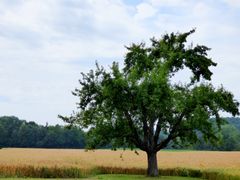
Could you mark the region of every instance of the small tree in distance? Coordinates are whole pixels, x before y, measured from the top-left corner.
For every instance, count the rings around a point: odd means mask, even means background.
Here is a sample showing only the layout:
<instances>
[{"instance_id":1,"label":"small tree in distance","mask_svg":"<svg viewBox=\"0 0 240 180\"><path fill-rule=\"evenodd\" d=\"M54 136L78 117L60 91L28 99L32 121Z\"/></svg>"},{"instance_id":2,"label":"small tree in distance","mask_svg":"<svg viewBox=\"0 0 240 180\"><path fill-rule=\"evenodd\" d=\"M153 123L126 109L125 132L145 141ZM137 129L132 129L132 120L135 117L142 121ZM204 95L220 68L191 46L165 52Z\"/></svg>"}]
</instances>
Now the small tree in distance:
<instances>
[{"instance_id":1,"label":"small tree in distance","mask_svg":"<svg viewBox=\"0 0 240 180\"><path fill-rule=\"evenodd\" d=\"M232 93L228 92L222 87L218 88L214 88L210 82L212 74L209 68L217 65L207 55L208 47L200 45L186 47L186 38L196 30L192 30L185 33L176 33L166 34L160 39L151 38L151 47L146 47L145 43L133 44L127 48L127 53L125 57L123 70L119 68L118 64L114 61L109 72L97 64L95 69L86 74L82 73L82 79L79 81L81 86L74 91L73 95L79 97L78 107L79 111L74 113L69 117L59 116L66 122L72 124L77 124L84 128L89 128L88 134L89 140L88 144L90 148L96 148L100 145L111 144L115 147L125 147L138 148L146 152L148 165L147 176L158 176L157 152L164 148L172 141L176 143L181 142L196 143L199 132L203 136L205 140L216 140L216 124L219 130L224 121L220 116L219 112L223 111L231 113L234 116L239 114L238 108L239 104L234 98ZM175 83L171 78L186 67L193 73L188 82L182 83ZM160 134L164 134L164 139Z\"/></svg>"}]
</instances>

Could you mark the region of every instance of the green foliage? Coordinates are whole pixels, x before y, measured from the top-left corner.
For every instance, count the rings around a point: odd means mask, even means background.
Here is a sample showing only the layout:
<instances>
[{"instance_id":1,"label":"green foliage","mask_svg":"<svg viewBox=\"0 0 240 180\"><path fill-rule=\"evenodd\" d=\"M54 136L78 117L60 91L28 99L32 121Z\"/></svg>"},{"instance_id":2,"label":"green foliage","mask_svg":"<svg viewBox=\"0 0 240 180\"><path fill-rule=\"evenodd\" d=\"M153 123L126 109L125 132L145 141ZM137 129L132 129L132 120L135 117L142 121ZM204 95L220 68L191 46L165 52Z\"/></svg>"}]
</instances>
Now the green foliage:
<instances>
[{"instance_id":1,"label":"green foliage","mask_svg":"<svg viewBox=\"0 0 240 180\"><path fill-rule=\"evenodd\" d=\"M226 124L221 127L222 131L220 132L218 132L219 138L219 139L215 144L211 144L207 142L206 143L200 135L199 138L199 142L192 147L192 149L201 150L210 150L229 151L236 151L240 150L240 141L239 143L240 135L240 130L236 128L238 127L237 126L232 124Z\"/></svg>"},{"instance_id":2,"label":"green foliage","mask_svg":"<svg viewBox=\"0 0 240 180\"><path fill-rule=\"evenodd\" d=\"M240 118L238 117L228 117L226 118L228 123L231 125L232 125L238 129L240 132Z\"/></svg>"},{"instance_id":3,"label":"green foliage","mask_svg":"<svg viewBox=\"0 0 240 180\"><path fill-rule=\"evenodd\" d=\"M240 141L239 143L240 135L240 131L235 127L231 125L225 125L224 127L223 125L222 132L222 142L218 148L218 149L226 151L235 150L240 150Z\"/></svg>"},{"instance_id":4,"label":"green foliage","mask_svg":"<svg viewBox=\"0 0 240 180\"><path fill-rule=\"evenodd\" d=\"M208 47L199 45L186 48L186 38L196 30L189 31L191 32L165 35L160 39L151 39L152 45L148 48L144 43L138 44L134 44L127 48L127 52L124 63L125 67L121 70L116 62L113 63L109 72L97 64L95 71L91 70L88 74L82 74L82 79L79 81L81 86L72 93L79 98L78 111L70 117L59 116L69 124L78 124L82 127L90 127L89 133L89 146L95 148L100 145L112 143L115 146L134 146L148 152L153 151L155 152L166 147L169 142L176 141L195 143L198 139L197 132L200 132L205 140L213 141L217 139L215 123L219 129L224 122L218 113L222 111L228 112L235 116L239 114L238 107L239 103L234 99L233 94L229 92L222 87L218 88L214 88L210 82L212 73L209 68L217 65L207 55ZM188 68L192 73L189 83L184 84L172 82L172 78L176 73L184 68ZM166 138L161 140L158 138L161 132L165 134ZM212 116L215 116L215 122L209 120Z\"/></svg>"},{"instance_id":5,"label":"green foliage","mask_svg":"<svg viewBox=\"0 0 240 180\"><path fill-rule=\"evenodd\" d=\"M95 179L110 180L108 179L115 180L151 180L153 179L142 175L127 175L119 174L121 175L116 175L110 174L112 175L99 175L95 177L90 178L93 180ZM156 180L201 180L198 178L183 177L175 176L160 176L162 177L154 178Z\"/></svg>"},{"instance_id":6,"label":"green foliage","mask_svg":"<svg viewBox=\"0 0 240 180\"><path fill-rule=\"evenodd\" d=\"M171 142L177 144L186 142L189 143L195 143L198 139L198 133L201 133L203 139L212 142L217 140L217 132L224 123L224 119L220 117L219 112L223 111L228 112L234 116L239 114L238 108L239 104L234 98L232 93L227 91L223 87L215 88L210 82L212 74L210 67L218 65L209 58L207 53L210 49L208 47L201 45L186 47L187 37L196 30L192 30L186 33L166 34L160 39L151 38L151 47L146 47L145 43L133 44L127 48L127 53L125 57L123 69L120 69L117 62L113 62L109 72L97 64L95 69L86 74L82 73L82 78L80 81L80 88L75 89L73 95L79 97L78 107L79 111L74 113L69 117L59 116L66 122L72 124L77 124L84 128L89 127L89 139L88 144L90 148L95 148L101 145L112 143L113 147L125 146L136 147L147 152L149 160L148 164L151 169L148 174L155 177L158 173L157 171L156 152L166 147ZM192 73L188 83L174 83L173 77L176 73L184 69L189 69ZM160 139L160 133L164 134L166 138ZM215 116L215 121L210 120Z\"/></svg>"},{"instance_id":7,"label":"green foliage","mask_svg":"<svg viewBox=\"0 0 240 180\"><path fill-rule=\"evenodd\" d=\"M83 131L76 127L74 127L71 129L67 129L63 127L58 125L54 126L44 126L38 125L34 122L28 122L24 121L12 116L8 117L7 116L0 117L0 147L27 147L50 148L85 148L85 135Z\"/></svg>"}]
</instances>

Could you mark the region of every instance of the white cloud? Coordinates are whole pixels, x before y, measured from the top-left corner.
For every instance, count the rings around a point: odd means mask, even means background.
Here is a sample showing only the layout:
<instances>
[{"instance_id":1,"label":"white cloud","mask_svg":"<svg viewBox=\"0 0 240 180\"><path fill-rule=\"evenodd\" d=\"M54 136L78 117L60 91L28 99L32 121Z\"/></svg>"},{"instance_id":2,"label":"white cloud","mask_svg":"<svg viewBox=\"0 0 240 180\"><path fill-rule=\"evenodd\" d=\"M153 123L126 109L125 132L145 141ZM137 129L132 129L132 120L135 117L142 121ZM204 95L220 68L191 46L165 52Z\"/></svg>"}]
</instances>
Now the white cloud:
<instances>
[{"instance_id":1,"label":"white cloud","mask_svg":"<svg viewBox=\"0 0 240 180\"><path fill-rule=\"evenodd\" d=\"M157 13L157 9L156 9L151 5L147 3L142 3L138 5L137 6L137 15L136 13L135 18L139 20L143 20L143 19L152 17Z\"/></svg>"},{"instance_id":2,"label":"white cloud","mask_svg":"<svg viewBox=\"0 0 240 180\"><path fill-rule=\"evenodd\" d=\"M177 6L179 7L187 5L190 1L188 0L149 0L153 6Z\"/></svg>"},{"instance_id":3,"label":"white cloud","mask_svg":"<svg viewBox=\"0 0 240 180\"><path fill-rule=\"evenodd\" d=\"M197 32L189 38L191 42L205 44L214 49L209 53L219 64L215 70L214 81L218 84L224 84L240 98L238 82L239 73L236 68L240 68L238 60L240 45L236 38L240 33L240 25L236 8L238 1L227 1L233 8L221 9L221 3L206 1L196 2L192 0L145 0L136 5L127 5L121 0L54 0L38 1L32 0L26 1L22 0L10 2L6 0L0 2L0 107L0 115L15 115L27 120L34 120L41 124L50 123L62 123L57 118L57 114L69 114L75 107L76 99L71 95L71 91L77 86L81 71L85 72L94 67L96 59L101 64L108 65L114 60L122 60L125 52L124 46L134 42L146 41L153 36L160 37L164 32L188 31L196 26Z\"/></svg>"},{"instance_id":4,"label":"white cloud","mask_svg":"<svg viewBox=\"0 0 240 180\"><path fill-rule=\"evenodd\" d=\"M224 2L233 7L240 7L240 0L223 0Z\"/></svg>"},{"instance_id":5,"label":"white cloud","mask_svg":"<svg viewBox=\"0 0 240 180\"><path fill-rule=\"evenodd\" d=\"M203 2L200 2L196 3L196 4L193 9L193 15L196 17L203 18L205 21L207 17L208 18L212 15L213 15L215 10L213 9L205 3Z\"/></svg>"}]
</instances>

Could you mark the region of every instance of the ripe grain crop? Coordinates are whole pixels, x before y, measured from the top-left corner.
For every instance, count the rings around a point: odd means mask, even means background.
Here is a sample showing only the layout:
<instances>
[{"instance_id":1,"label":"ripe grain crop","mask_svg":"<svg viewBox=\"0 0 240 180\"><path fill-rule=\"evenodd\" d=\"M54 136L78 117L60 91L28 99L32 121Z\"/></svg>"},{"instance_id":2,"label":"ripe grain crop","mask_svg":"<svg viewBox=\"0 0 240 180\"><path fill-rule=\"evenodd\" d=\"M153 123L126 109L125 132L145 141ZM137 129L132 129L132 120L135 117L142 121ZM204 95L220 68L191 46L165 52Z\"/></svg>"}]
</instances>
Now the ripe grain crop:
<instances>
[{"instance_id":1,"label":"ripe grain crop","mask_svg":"<svg viewBox=\"0 0 240 180\"><path fill-rule=\"evenodd\" d=\"M120 150L116 151L106 150L101 150L89 151L73 149L32 149L4 148L0 150L0 167L18 167L29 166L37 168L43 167L54 168L78 168L86 171L95 168L99 168L106 172L110 173L116 171L123 172L123 170L127 173L126 168L132 175L136 171L142 172L147 166L147 160L146 155L143 151L138 151L138 156L134 151L126 150L127 151ZM160 169L192 169L204 171L219 172L226 174L236 175L240 176L240 152L230 152L208 151L160 151L158 154L158 163Z\"/></svg>"}]
</instances>

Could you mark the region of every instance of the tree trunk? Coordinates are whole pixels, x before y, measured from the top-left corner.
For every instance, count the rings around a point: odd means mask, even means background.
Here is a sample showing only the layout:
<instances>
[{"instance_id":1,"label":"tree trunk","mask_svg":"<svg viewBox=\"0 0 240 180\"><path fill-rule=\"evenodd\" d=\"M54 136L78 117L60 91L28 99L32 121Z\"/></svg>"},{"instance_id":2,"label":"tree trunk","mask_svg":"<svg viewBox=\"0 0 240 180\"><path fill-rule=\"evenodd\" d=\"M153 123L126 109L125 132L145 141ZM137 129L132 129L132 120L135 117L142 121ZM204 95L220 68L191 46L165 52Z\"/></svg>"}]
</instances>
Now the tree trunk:
<instances>
[{"instance_id":1,"label":"tree trunk","mask_svg":"<svg viewBox=\"0 0 240 180\"><path fill-rule=\"evenodd\" d=\"M157 153L155 152L150 152L152 153L147 153L148 160L148 164L147 175L150 176L154 177L159 175L157 161Z\"/></svg>"}]
</instances>

